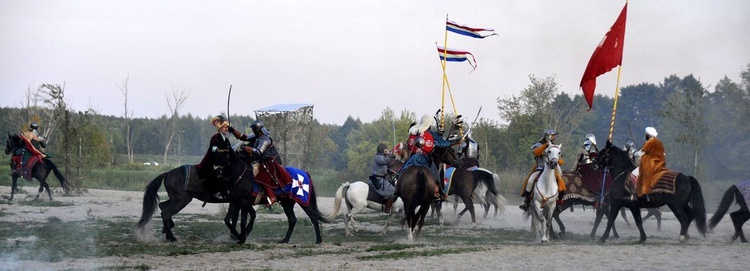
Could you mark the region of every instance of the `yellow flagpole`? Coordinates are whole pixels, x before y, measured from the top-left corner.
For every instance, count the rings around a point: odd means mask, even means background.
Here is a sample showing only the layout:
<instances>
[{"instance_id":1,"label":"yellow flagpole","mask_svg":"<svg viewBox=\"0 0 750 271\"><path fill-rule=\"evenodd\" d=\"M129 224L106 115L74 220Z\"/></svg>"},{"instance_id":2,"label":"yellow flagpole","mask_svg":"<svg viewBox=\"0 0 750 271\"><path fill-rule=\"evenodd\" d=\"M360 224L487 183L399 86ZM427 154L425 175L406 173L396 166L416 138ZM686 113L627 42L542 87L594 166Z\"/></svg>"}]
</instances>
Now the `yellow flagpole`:
<instances>
[{"instance_id":1,"label":"yellow flagpole","mask_svg":"<svg viewBox=\"0 0 750 271\"><path fill-rule=\"evenodd\" d=\"M610 127L608 140L611 141L613 135L614 125L615 121L616 111L619 95L619 87L620 81L621 69L622 65L619 65L618 68L617 78L616 89L614 100L614 104L613 106L611 122Z\"/></svg>"},{"instance_id":2,"label":"yellow flagpole","mask_svg":"<svg viewBox=\"0 0 750 271\"><path fill-rule=\"evenodd\" d=\"M444 38L444 47L445 53L444 58L441 64L442 66L442 71L443 75L442 82L441 107L441 122L439 126L442 130L444 127L444 115L445 89L447 82L446 68L447 56L447 41L448 35L447 26L445 27ZM448 14L446 14L446 23L447 25L448 18Z\"/></svg>"}]
</instances>

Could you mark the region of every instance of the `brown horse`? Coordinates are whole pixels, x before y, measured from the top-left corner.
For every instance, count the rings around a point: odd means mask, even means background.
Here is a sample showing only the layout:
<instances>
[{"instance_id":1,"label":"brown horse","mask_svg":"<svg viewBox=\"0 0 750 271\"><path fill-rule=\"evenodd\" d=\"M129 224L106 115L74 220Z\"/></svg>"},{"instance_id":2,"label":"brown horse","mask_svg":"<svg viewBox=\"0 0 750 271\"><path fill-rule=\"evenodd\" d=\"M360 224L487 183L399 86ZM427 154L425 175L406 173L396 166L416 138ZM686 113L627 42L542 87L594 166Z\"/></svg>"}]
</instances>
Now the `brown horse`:
<instances>
[{"instance_id":1,"label":"brown horse","mask_svg":"<svg viewBox=\"0 0 750 271\"><path fill-rule=\"evenodd\" d=\"M419 234L424 224L424 220L432 202L435 200L435 195L438 190L436 181L432 171L429 167L418 165L412 165L405 169L400 175L397 183L396 190L404 203L405 220L408 225L408 238L411 242Z\"/></svg>"},{"instance_id":2,"label":"brown horse","mask_svg":"<svg viewBox=\"0 0 750 271\"><path fill-rule=\"evenodd\" d=\"M494 201L493 205L498 206L504 206L503 199L499 194L495 185L495 180L492 174L479 170L471 171L460 167L456 167L453 172L447 195L457 195L465 205L464 209L458 213L455 222L457 224L463 214L469 211L471 216L473 227L477 226L473 197L474 193L480 183L488 189L488 196L485 197L489 200ZM431 155L433 160L436 165L445 164L449 167L456 165L456 155L453 148L436 148ZM443 218L438 211L441 224L443 224ZM443 176L446 172L441 170ZM441 208L438 204L437 208Z\"/></svg>"}]
</instances>

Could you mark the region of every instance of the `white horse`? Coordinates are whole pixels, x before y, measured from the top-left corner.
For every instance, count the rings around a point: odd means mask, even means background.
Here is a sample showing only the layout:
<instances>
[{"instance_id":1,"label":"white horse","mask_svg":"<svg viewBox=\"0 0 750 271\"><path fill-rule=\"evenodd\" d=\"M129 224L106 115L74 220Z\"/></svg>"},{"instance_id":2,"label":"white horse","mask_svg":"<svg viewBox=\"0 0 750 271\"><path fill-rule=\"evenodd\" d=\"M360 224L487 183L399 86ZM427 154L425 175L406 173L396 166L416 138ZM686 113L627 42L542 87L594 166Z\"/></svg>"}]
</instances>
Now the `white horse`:
<instances>
[{"instance_id":1,"label":"white horse","mask_svg":"<svg viewBox=\"0 0 750 271\"><path fill-rule=\"evenodd\" d=\"M338 214L342 200L345 198L348 211L344 216L345 227L347 236L353 236L349 226L351 225L354 232L358 231L356 222L354 219L354 215L361 213L367 208L378 211L382 211L385 203L376 202L372 197L368 198L368 195L371 193L369 185L364 182L358 181L353 183L346 182L341 185L335 194L335 200L332 213L329 217L330 222L334 220ZM381 232L382 234L386 233L390 223L395 215L403 210L403 203L401 199L397 198L392 205L390 214L387 219L384 227Z\"/></svg>"},{"instance_id":2,"label":"white horse","mask_svg":"<svg viewBox=\"0 0 750 271\"><path fill-rule=\"evenodd\" d=\"M559 166L559 160L561 156L561 145L550 144L546 149L544 153L544 158L545 166L532 190L532 199L531 204L524 214L524 218L532 217L532 223L531 227L532 233L536 235L536 238L541 238L541 242L545 243L549 241L549 230L551 226L554 211L556 207L558 194L558 183L555 175L555 171Z\"/></svg>"}]
</instances>

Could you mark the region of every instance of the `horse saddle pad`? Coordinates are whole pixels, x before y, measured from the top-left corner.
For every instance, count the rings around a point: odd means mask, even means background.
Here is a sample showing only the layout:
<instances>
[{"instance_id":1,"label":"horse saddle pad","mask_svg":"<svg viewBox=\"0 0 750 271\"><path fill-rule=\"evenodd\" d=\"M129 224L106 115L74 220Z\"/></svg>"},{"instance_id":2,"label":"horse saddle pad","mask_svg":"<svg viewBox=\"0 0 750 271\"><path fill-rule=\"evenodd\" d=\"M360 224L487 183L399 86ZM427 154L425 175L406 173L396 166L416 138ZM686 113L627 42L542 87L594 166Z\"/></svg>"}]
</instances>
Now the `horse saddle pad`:
<instances>
[{"instance_id":1,"label":"horse saddle pad","mask_svg":"<svg viewBox=\"0 0 750 271\"><path fill-rule=\"evenodd\" d=\"M676 179L679 173L679 172L669 170L664 172L648 193L648 194L659 193L663 193L674 194L676 189ZM627 192L634 195L637 194L637 181L634 176L630 175L626 182L625 187Z\"/></svg>"},{"instance_id":2,"label":"horse saddle pad","mask_svg":"<svg viewBox=\"0 0 750 271\"><path fill-rule=\"evenodd\" d=\"M564 194L563 200L574 198L587 201L594 202L596 199L595 194L585 187L582 177L578 172L572 171L563 171L563 179L565 182L568 191Z\"/></svg>"},{"instance_id":3,"label":"horse saddle pad","mask_svg":"<svg viewBox=\"0 0 750 271\"><path fill-rule=\"evenodd\" d=\"M385 200L382 195L379 194L374 186L370 185L369 184L369 188L367 198L368 201L377 202L375 203L384 204L385 202Z\"/></svg>"}]
</instances>

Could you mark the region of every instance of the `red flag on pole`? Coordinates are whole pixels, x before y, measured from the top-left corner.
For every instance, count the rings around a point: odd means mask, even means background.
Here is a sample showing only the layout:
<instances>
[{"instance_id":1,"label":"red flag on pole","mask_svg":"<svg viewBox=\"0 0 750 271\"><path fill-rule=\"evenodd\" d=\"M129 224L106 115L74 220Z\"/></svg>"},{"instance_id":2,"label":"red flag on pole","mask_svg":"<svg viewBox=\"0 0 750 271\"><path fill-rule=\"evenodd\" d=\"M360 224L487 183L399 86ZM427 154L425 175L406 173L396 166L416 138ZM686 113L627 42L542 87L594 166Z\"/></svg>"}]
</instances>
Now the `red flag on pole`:
<instances>
[{"instance_id":1,"label":"red flag on pole","mask_svg":"<svg viewBox=\"0 0 750 271\"><path fill-rule=\"evenodd\" d=\"M605 73L622 64L622 60L624 40L627 6L627 1L618 18L597 47L588 63L582 78L580 85L583 91L586 100L589 106L589 110L592 110L594 93L596 86L596 78Z\"/></svg>"}]
</instances>

